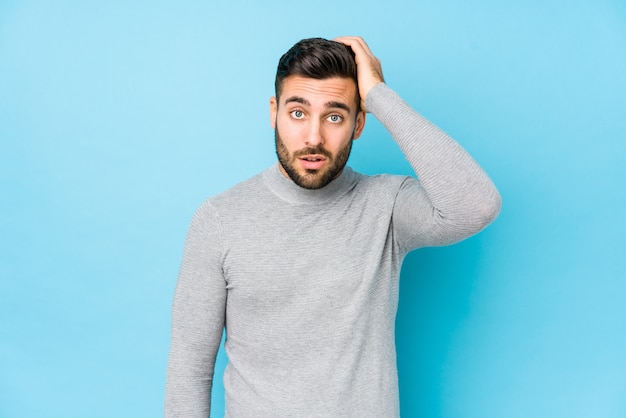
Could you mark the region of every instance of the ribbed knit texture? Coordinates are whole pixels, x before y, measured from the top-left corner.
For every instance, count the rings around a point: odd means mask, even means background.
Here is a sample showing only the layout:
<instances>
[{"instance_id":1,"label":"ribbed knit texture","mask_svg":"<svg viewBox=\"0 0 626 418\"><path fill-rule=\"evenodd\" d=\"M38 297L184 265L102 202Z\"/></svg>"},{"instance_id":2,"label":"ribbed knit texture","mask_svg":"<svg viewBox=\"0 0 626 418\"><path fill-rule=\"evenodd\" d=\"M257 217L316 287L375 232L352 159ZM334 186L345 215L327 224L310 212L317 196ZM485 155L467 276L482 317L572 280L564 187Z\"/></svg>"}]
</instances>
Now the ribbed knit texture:
<instances>
[{"instance_id":1,"label":"ribbed knit texture","mask_svg":"<svg viewBox=\"0 0 626 418\"><path fill-rule=\"evenodd\" d=\"M304 190L282 175L277 164L256 176L203 203L191 221L173 304L171 345L166 384L165 417L208 417L214 364L224 325L227 333L226 348L229 361L224 377L227 418L291 417L399 417L399 403L394 331L401 263L407 252L418 247L451 244L480 231L494 219L500 208L500 195L484 172L456 142L409 107L387 85L379 84L367 95L367 108L386 126L420 178L387 175L365 176L346 168L330 185L318 190Z\"/></svg>"}]
</instances>

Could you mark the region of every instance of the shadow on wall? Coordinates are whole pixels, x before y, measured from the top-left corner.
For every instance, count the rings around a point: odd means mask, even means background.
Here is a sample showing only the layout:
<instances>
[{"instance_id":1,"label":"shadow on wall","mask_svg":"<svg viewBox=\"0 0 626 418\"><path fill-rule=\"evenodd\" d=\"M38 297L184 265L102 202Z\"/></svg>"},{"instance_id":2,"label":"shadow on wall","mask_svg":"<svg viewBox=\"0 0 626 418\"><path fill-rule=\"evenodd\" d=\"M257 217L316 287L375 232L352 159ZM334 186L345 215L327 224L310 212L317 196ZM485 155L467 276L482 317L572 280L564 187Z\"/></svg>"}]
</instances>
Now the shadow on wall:
<instances>
[{"instance_id":1,"label":"shadow on wall","mask_svg":"<svg viewBox=\"0 0 626 418\"><path fill-rule=\"evenodd\" d=\"M476 236L456 245L445 247L420 249L409 254L405 259L401 273L399 306L396 322L396 337L401 409L402 416L411 417L425 416L432 417L442 416L442 402L448 356L456 334L469 314L472 292L480 278L478 273L482 250L480 236Z\"/></svg>"}]
</instances>

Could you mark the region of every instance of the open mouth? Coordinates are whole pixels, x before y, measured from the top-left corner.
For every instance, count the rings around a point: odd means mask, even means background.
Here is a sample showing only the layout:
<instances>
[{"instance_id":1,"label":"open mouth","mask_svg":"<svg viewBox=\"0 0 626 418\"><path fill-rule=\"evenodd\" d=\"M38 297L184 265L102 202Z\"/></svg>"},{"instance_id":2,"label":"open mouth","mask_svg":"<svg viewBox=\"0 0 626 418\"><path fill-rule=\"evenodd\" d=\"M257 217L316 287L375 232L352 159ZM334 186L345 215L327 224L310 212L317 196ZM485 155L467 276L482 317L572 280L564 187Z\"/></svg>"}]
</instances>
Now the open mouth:
<instances>
[{"instance_id":1,"label":"open mouth","mask_svg":"<svg viewBox=\"0 0 626 418\"><path fill-rule=\"evenodd\" d=\"M315 170L321 168L324 164L327 158L318 154L313 154L311 155L306 155L299 158L304 168L309 169Z\"/></svg>"},{"instance_id":2,"label":"open mouth","mask_svg":"<svg viewBox=\"0 0 626 418\"><path fill-rule=\"evenodd\" d=\"M313 155L315 156L305 156L300 158L307 161L309 161L313 162L320 161L324 160L324 157Z\"/></svg>"}]
</instances>

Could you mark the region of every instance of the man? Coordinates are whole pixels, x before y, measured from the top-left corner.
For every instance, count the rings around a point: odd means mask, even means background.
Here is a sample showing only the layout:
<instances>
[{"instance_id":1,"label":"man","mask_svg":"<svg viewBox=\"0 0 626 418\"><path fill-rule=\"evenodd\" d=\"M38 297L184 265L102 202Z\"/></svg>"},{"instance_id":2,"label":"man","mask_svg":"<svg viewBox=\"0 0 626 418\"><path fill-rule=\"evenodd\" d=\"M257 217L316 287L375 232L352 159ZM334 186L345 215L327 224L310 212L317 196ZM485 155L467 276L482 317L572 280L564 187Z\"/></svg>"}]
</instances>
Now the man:
<instances>
[{"instance_id":1,"label":"man","mask_svg":"<svg viewBox=\"0 0 626 418\"><path fill-rule=\"evenodd\" d=\"M360 37L345 37L334 40L310 39L297 43L280 59L276 79L276 96L270 99L270 121L274 129L278 164L202 204L191 221L173 304L171 345L166 388L166 417L208 417L214 362L224 327L229 363L224 375L227 417L399 417L399 405L394 330L401 262L409 251L420 247L452 244L480 231L497 216L501 197L485 173L457 143L410 108L384 82L380 64ZM353 143L363 131L366 109L386 126L420 178L393 175L363 176L345 166Z\"/></svg>"}]
</instances>

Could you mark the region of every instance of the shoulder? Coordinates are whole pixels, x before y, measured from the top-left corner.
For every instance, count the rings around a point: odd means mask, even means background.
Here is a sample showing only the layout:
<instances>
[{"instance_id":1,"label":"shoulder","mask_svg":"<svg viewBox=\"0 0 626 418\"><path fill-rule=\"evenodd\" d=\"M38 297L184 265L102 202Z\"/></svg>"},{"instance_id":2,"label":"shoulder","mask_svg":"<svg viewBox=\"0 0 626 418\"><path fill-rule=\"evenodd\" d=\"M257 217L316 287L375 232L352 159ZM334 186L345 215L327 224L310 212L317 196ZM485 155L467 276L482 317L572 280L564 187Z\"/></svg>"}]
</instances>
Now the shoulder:
<instances>
[{"instance_id":1,"label":"shoulder","mask_svg":"<svg viewBox=\"0 0 626 418\"><path fill-rule=\"evenodd\" d=\"M356 184L352 193L351 193L355 202L360 202L367 207L378 210L391 211L396 205L397 201L404 192L407 187L419 181L416 178L404 175L388 174L383 174L369 175L359 174Z\"/></svg>"},{"instance_id":2,"label":"shoulder","mask_svg":"<svg viewBox=\"0 0 626 418\"><path fill-rule=\"evenodd\" d=\"M390 194L395 195L403 186L406 182L410 182L413 180L418 181L415 178L403 175L387 174L368 175L357 173L357 188L359 188L363 191L379 194Z\"/></svg>"},{"instance_id":3,"label":"shoulder","mask_svg":"<svg viewBox=\"0 0 626 418\"><path fill-rule=\"evenodd\" d=\"M236 207L246 201L254 200L254 196L262 193L263 186L262 173L256 175L238 183L231 187L217 194L208 197L197 207L195 216L217 216L225 208L231 208Z\"/></svg>"},{"instance_id":4,"label":"shoulder","mask_svg":"<svg viewBox=\"0 0 626 418\"><path fill-rule=\"evenodd\" d=\"M216 195L210 197L206 199L205 204L209 204L218 207L226 205L228 206L239 203L252 200L256 197L263 194L265 191L264 185L262 180L263 172L261 172L254 176L243 181Z\"/></svg>"}]
</instances>

